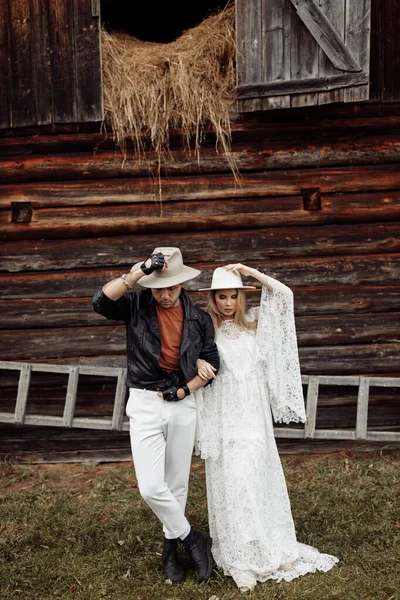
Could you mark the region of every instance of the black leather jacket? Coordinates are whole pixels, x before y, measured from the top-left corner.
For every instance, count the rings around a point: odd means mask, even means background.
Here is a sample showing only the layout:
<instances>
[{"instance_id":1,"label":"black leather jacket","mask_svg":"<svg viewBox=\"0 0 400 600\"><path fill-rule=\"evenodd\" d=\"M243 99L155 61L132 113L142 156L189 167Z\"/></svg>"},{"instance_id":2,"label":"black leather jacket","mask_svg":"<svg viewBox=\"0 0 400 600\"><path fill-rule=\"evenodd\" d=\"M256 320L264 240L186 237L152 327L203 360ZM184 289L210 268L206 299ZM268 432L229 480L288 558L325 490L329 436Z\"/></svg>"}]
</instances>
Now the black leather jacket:
<instances>
[{"instance_id":1,"label":"black leather jacket","mask_svg":"<svg viewBox=\"0 0 400 600\"><path fill-rule=\"evenodd\" d=\"M125 322L127 337L127 359L128 369L127 386L136 388L157 389L163 390L171 386L190 381L197 374L196 359L203 358L219 370L219 357L217 348L214 340L215 334L211 318L208 314L193 305L186 292L182 290L180 297L182 303L184 315L181 344L181 350L180 361L181 371L169 373L161 368L158 363L161 350L161 342L154 298L150 289L139 292L126 293L116 301L109 299L101 289L93 296L93 306L94 310L108 319L121 320Z\"/></svg>"}]
</instances>

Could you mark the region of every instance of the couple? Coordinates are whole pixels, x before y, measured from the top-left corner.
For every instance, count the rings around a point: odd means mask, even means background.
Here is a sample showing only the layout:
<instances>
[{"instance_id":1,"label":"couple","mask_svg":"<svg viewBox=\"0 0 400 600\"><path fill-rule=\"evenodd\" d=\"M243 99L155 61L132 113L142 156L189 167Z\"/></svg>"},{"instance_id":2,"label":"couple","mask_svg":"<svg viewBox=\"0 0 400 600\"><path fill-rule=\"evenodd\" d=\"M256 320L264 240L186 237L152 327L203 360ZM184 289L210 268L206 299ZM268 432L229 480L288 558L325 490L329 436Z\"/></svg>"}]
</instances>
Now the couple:
<instances>
[{"instance_id":1,"label":"couple","mask_svg":"<svg viewBox=\"0 0 400 600\"><path fill-rule=\"evenodd\" d=\"M133 266L130 272L108 283L94 295L93 304L95 311L110 319L122 320L126 323L129 397L126 410L130 420L131 445L137 480L141 495L162 523L165 537L162 558L163 573L173 584L185 581L185 572L179 558L179 545L181 541L194 566L199 584L211 577L213 556L226 575L231 575L242 593L249 591L260 581L271 579L287 581L315 570L328 571L338 560L297 542L284 477L274 437L271 410L276 421L305 421L305 416L294 322L292 293L286 286L254 269L238 264L215 269L209 291L208 314L193 305L181 284L199 275L198 270L185 266L179 248L156 248L150 258ZM212 537L191 527L184 514L192 454L195 438L200 455L205 458L210 532ZM260 307L246 312L244 289L239 273L255 277L263 286ZM146 289L140 292L132 291L136 282Z\"/></svg>"}]
</instances>

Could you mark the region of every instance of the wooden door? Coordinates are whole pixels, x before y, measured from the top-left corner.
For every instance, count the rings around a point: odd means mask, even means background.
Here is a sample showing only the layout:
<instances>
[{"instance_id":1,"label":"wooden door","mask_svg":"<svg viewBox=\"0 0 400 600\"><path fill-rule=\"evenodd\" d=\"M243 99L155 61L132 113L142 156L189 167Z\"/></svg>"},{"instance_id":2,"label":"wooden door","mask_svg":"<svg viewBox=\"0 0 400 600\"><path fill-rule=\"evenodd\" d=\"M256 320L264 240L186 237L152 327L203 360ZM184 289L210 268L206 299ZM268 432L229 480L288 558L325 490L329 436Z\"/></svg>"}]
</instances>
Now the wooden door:
<instances>
[{"instance_id":1,"label":"wooden door","mask_svg":"<svg viewBox=\"0 0 400 600\"><path fill-rule=\"evenodd\" d=\"M240 112L323 104L334 102L351 102L369 99L370 13L370 0L237 0L236 22L238 54L238 80L237 95Z\"/></svg>"}]
</instances>

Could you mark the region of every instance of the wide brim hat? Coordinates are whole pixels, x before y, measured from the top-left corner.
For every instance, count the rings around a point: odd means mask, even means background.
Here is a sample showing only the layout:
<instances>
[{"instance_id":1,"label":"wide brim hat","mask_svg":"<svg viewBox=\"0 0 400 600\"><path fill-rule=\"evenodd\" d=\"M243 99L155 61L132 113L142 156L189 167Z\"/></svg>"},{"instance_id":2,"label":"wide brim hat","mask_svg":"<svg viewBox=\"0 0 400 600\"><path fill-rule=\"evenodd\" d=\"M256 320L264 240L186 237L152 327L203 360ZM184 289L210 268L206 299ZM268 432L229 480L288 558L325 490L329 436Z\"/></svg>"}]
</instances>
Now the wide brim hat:
<instances>
[{"instance_id":1,"label":"wide brim hat","mask_svg":"<svg viewBox=\"0 0 400 600\"><path fill-rule=\"evenodd\" d=\"M198 291L208 291L226 289L256 289L255 286L251 286L243 285L242 280L240 274L237 270L229 271L225 270L223 267L219 267L214 270L212 280L211 287L207 288L203 288Z\"/></svg>"},{"instance_id":2,"label":"wide brim hat","mask_svg":"<svg viewBox=\"0 0 400 600\"><path fill-rule=\"evenodd\" d=\"M198 270L184 265L182 255L180 249L175 247L158 247L154 249L153 254L160 252L165 256L168 262L168 267L164 270L155 270L152 274L143 276L137 283L143 287L159 289L169 287L183 283L198 276L201 272ZM136 265L132 268L135 270L139 267Z\"/></svg>"}]
</instances>

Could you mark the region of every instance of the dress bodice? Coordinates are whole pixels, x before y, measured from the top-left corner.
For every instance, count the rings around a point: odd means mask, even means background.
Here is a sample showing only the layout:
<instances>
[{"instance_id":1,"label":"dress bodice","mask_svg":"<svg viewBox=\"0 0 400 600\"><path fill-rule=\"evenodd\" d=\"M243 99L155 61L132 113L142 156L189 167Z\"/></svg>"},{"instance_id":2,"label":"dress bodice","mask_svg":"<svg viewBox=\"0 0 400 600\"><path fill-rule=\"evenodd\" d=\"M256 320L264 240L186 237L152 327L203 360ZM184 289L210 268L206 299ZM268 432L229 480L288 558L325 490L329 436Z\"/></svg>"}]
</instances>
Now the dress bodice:
<instances>
[{"instance_id":1,"label":"dress bodice","mask_svg":"<svg viewBox=\"0 0 400 600\"><path fill-rule=\"evenodd\" d=\"M220 370L219 375L223 377L229 374L236 379L242 379L255 369L255 345L256 341L255 330L249 330L242 327L232 320L224 320L218 330L216 340L220 358Z\"/></svg>"}]
</instances>

